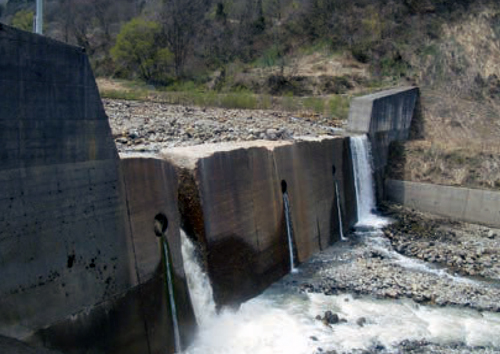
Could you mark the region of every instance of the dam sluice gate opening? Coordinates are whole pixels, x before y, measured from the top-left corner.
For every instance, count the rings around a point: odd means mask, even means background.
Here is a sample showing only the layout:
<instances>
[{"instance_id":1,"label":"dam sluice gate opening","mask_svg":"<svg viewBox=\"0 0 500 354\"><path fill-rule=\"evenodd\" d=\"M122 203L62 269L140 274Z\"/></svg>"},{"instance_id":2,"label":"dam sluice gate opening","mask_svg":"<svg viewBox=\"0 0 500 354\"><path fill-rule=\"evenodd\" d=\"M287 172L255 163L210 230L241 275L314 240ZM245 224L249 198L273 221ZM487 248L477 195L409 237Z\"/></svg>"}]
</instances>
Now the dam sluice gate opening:
<instances>
[{"instance_id":1,"label":"dam sluice gate opening","mask_svg":"<svg viewBox=\"0 0 500 354\"><path fill-rule=\"evenodd\" d=\"M433 346L437 346L437 352L441 353L462 346L468 350L476 348L498 348L500 344L500 314L455 307L423 306L408 298L394 299L376 298L342 289L345 282L343 271L361 262L368 262L366 254L376 254L384 259L383 266L411 276L415 274L442 280L454 286L481 286L473 281L438 271L422 262L412 260L395 252L380 229L390 221L375 214L373 183L371 176L369 139L365 136L351 138L351 144L358 205L358 224L346 242L339 243L315 255L299 266L300 272L292 272L270 287L260 295L242 304L238 309L222 308L218 313L213 299L210 281L196 255L196 248L186 235L181 231L184 264L192 301L199 326L199 330L193 343L182 353L189 354L309 354L332 353L404 353L421 346L425 347L422 352L433 352ZM287 193L286 182L282 185L283 199ZM367 279L349 279L353 283ZM367 267L376 267L376 263Z\"/></svg>"}]
</instances>

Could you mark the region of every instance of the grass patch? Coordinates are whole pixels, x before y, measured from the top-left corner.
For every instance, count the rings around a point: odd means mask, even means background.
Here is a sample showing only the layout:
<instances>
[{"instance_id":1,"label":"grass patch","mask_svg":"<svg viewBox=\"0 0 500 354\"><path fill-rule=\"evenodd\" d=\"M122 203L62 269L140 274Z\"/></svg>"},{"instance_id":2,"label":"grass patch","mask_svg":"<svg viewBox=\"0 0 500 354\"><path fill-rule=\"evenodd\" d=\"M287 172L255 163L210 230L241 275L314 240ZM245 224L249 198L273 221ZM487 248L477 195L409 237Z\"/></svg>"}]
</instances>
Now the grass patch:
<instances>
[{"instance_id":1,"label":"grass patch","mask_svg":"<svg viewBox=\"0 0 500 354\"><path fill-rule=\"evenodd\" d=\"M156 90L151 87L125 83L115 88L101 88L100 93L102 98L112 99L137 100L159 102L178 105L190 105L202 107L215 107L229 109L258 109L269 110L267 109L286 111L292 113L307 112L337 119L346 119L348 114L350 97L342 95L335 95L316 97L297 97L290 93L283 96L273 96L266 94L255 94L248 90L241 90L225 93L221 93L214 91L201 91L192 82L182 86L183 90L176 91L166 90Z\"/></svg>"},{"instance_id":2,"label":"grass patch","mask_svg":"<svg viewBox=\"0 0 500 354\"><path fill-rule=\"evenodd\" d=\"M325 103L323 98L319 97L308 97L303 99L303 105L305 110L318 114L324 114L325 108Z\"/></svg>"},{"instance_id":3,"label":"grass patch","mask_svg":"<svg viewBox=\"0 0 500 354\"><path fill-rule=\"evenodd\" d=\"M336 117L342 119L347 119L349 111L350 103L350 98L345 96L335 95L330 98L328 102L329 114L332 117Z\"/></svg>"},{"instance_id":4,"label":"grass patch","mask_svg":"<svg viewBox=\"0 0 500 354\"><path fill-rule=\"evenodd\" d=\"M256 95L244 92L239 93L232 93L226 94L221 96L220 101L219 107L226 108L252 109L256 109L261 107L258 107L258 101Z\"/></svg>"},{"instance_id":5,"label":"grass patch","mask_svg":"<svg viewBox=\"0 0 500 354\"><path fill-rule=\"evenodd\" d=\"M124 90L104 89L100 91L101 98L112 99L135 100L146 100L149 93L145 90L138 90L136 89Z\"/></svg>"},{"instance_id":6,"label":"grass patch","mask_svg":"<svg viewBox=\"0 0 500 354\"><path fill-rule=\"evenodd\" d=\"M286 111L292 112L300 110L300 106L297 99L295 98L294 98L293 94L289 93L282 97L281 96L280 102L281 100L280 105L283 110Z\"/></svg>"}]
</instances>

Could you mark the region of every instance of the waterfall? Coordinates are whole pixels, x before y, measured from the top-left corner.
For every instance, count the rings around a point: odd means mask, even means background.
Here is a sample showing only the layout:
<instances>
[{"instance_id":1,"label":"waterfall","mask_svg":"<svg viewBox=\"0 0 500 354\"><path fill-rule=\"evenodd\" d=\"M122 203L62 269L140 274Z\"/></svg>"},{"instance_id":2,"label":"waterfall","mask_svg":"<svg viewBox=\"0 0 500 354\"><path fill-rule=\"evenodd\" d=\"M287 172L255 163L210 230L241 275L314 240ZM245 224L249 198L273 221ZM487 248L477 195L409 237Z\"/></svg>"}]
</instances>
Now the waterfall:
<instances>
[{"instance_id":1,"label":"waterfall","mask_svg":"<svg viewBox=\"0 0 500 354\"><path fill-rule=\"evenodd\" d=\"M285 215L286 226L287 232L288 242L289 254L290 264L290 268L291 272L295 272L297 271L295 267L294 261L293 246L293 238L291 218L288 194L285 190L283 193L283 200Z\"/></svg>"},{"instance_id":2,"label":"waterfall","mask_svg":"<svg viewBox=\"0 0 500 354\"><path fill-rule=\"evenodd\" d=\"M172 272L167 244L166 239L162 239L164 255L165 263L165 269L167 280L167 287L169 295L169 301L171 310L173 327L174 332L175 352L177 353L181 353L181 344L180 333L177 314L177 310L175 301L173 285Z\"/></svg>"},{"instance_id":3,"label":"waterfall","mask_svg":"<svg viewBox=\"0 0 500 354\"><path fill-rule=\"evenodd\" d=\"M187 280L191 301L197 322L201 326L205 324L216 315L216 307L213 298L213 292L209 278L200 265L199 258L197 254L197 250L194 244L187 236L183 230L180 230L181 240L181 249L184 262L184 268Z\"/></svg>"},{"instance_id":4,"label":"waterfall","mask_svg":"<svg viewBox=\"0 0 500 354\"><path fill-rule=\"evenodd\" d=\"M361 136L354 136L350 138L350 143L352 155L354 178L356 194L357 210L358 222L356 226L380 227L386 224L386 220L374 214L376 207L372 165L372 156L370 143L366 135Z\"/></svg>"},{"instance_id":5,"label":"waterfall","mask_svg":"<svg viewBox=\"0 0 500 354\"><path fill-rule=\"evenodd\" d=\"M336 200L338 215L339 226L339 230L341 241L344 241L348 239L344 237L343 230L343 226L341 210L340 201L340 197L339 193L338 184L336 180L335 182L335 186Z\"/></svg>"}]
</instances>

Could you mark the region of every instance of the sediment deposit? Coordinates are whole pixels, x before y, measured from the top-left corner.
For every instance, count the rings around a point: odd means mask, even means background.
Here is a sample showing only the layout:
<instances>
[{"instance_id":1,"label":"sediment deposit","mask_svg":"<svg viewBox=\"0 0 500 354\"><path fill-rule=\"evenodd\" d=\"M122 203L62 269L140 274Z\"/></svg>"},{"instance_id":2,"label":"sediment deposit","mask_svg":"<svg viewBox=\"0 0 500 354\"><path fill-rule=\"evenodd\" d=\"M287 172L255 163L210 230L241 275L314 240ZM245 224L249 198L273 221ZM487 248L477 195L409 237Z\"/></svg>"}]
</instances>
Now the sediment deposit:
<instances>
[{"instance_id":1,"label":"sediment deposit","mask_svg":"<svg viewBox=\"0 0 500 354\"><path fill-rule=\"evenodd\" d=\"M249 141L261 139L270 140L292 140L298 136L304 136L315 137L326 134L331 135L335 134L335 129L341 127L341 122L315 116L301 117L293 116L286 112L255 110L208 108L181 106L150 102L116 100L104 99L103 103L108 116L117 147L120 152L130 151L141 152L157 152L165 148L232 141Z\"/></svg>"}]
</instances>

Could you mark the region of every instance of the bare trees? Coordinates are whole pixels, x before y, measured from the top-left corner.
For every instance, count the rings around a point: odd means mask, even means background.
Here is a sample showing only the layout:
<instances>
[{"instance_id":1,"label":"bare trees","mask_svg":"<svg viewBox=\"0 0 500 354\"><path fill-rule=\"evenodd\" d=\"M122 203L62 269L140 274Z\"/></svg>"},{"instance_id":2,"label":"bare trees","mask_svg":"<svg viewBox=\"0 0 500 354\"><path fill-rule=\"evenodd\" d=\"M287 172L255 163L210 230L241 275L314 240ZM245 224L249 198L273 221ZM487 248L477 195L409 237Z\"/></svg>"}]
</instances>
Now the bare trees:
<instances>
[{"instance_id":1,"label":"bare trees","mask_svg":"<svg viewBox=\"0 0 500 354\"><path fill-rule=\"evenodd\" d=\"M48 5L48 16L53 28L54 35L66 42L78 45L84 48L89 55L109 49L112 45L112 41L117 32L120 23L131 18L135 9L135 5L133 0L118 1L102 0L52 0Z\"/></svg>"},{"instance_id":2,"label":"bare trees","mask_svg":"<svg viewBox=\"0 0 500 354\"><path fill-rule=\"evenodd\" d=\"M210 0L165 0L161 18L160 20L163 25L167 45L174 56L174 63L175 75L178 77L182 76L185 62L188 53L190 49L197 31L199 30L204 20L205 15L210 5Z\"/></svg>"}]
</instances>

